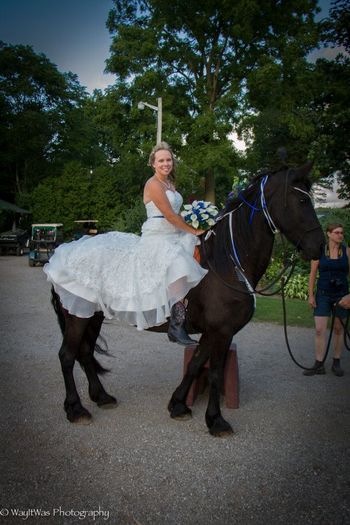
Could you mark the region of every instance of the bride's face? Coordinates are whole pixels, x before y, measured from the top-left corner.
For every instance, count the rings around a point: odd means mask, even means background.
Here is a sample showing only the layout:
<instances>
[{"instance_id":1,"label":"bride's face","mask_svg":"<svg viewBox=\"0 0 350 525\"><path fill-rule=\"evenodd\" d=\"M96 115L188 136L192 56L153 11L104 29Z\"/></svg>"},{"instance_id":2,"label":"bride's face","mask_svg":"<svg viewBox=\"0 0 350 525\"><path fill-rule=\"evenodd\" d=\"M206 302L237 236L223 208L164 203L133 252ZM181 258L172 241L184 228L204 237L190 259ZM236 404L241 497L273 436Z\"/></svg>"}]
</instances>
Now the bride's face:
<instances>
[{"instance_id":1,"label":"bride's face","mask_svg":"<svg viewBox=\"0 0 350 525\"><path fill-rule=\"evenodd\" d=\"M154 170L156 175L161 176L162 178L166 177L171 174L173 167L173 160L172 156L170 152L166 150L158 150L155 154L153 165Z\"/></svg>"}]
</instances>

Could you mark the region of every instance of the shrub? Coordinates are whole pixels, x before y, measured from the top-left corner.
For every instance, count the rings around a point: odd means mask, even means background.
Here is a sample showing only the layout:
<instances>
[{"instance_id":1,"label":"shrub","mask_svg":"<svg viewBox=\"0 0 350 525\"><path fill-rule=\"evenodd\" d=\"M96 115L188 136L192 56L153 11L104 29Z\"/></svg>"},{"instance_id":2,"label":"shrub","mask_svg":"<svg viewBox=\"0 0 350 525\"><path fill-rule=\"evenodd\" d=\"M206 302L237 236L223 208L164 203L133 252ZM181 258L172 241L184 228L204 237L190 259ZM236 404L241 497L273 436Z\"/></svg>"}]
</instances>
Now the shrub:
<instances>
[{"instance_id":1,"label":"shrub","mask_svg":"<svg viewBox=\"0 0 350 525\"><path fill-rule=\"evenodd\" d=\"M308 276L299 274L300 273L294 273L291 277L286 285L285 290L285 296L289 298L294 298L306 300L308 299Z\"/></svg>"},{"instance_id":2,"label":"shrub","mask_svg":"<svg viewBox=\"0 0 350 525\"><path fill-rule=\"evenodd\" d=\"M289 298L296 298L304 300L307 300L308 296L309 263L306 269L300 266L296 266L293 273L288 282L285 288L285 296ZM259 283L261 287L264 287L271 283L279 274L283 267L282 263L277 259L273 259L269 265L263 277ZM278 280L275 285L276 290L280 288L280 280ZM288 277L288 270L284 275Z\"/></svg>"}]
</instances>

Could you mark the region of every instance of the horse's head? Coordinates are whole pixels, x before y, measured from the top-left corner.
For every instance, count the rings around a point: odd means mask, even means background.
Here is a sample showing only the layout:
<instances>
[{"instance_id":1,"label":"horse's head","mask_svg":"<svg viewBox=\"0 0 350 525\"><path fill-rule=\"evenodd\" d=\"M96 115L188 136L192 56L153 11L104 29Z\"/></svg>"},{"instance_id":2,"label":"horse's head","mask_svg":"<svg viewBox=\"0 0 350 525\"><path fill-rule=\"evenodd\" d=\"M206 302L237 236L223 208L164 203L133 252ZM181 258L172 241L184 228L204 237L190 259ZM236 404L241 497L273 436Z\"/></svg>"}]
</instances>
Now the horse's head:
<instances>
[{"instance_id":1,"label":"horse's head","mask_svg":"<svg viewBox=\"0 0 350 525\"><path fill-rule=\"evenodd\" d=\"M300 168L290 169L286 168L281 171L270 176L267 182L264 190L267 209L275 225L297 249L301 251L303 258L307 260L314 259L319 259L321 252L321 248L324 242L324 235L320 224L317 218L310 195L311 183L309 178L309 174L312 164L308 164Z\"/></svg>"}]
</instances>

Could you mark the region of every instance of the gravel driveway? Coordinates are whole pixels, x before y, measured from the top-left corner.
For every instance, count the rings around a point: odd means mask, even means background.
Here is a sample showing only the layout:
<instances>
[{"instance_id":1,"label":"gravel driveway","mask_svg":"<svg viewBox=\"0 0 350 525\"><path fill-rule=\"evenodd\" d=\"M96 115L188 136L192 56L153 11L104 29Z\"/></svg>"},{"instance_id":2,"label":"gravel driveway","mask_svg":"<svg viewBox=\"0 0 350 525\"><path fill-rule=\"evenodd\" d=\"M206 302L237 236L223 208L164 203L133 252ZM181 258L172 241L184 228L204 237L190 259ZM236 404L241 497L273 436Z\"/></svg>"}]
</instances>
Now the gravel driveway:
<instances>
[{"instance_id":1,"label":"gravel driveway","mask_svg":"<svg viewBox=\"0 0 350 525\"><path fill-rule=\"evenodd\" d=\"M76 426L67 422L62 408L64 392L58 357L61 336L49 300L49 286L40 267L29 268L26 257L2 256L0 260L1 432L1 485L0 522L5 524L20 523L50 524L107 523L113 525L258 525L350 524L350 372L349 353L345 351L343 362L345 377L337 378L330 372L330 358L325 376L304 377L288 356L281 327L251 322L236 338L240 373L240 407L237 411L223 408L224 417L233 425L236 434L224 439L210 437L204 422L207 397L206 392L195 401L192 421L177 422L170 419L165 405L182 377L183 348L168 342L165 334L141 333L132 328L106 322L102 333L107 337L112 358L100 358L111 371L103 380L107 390L118 398L119 406L113 410L100 410L88 399L86 380L78 366L76 370L78 389L84 404L93 415L93 423L88 426ZM290 329L291 343L298 357L309 366L313 361L313 329Z\"/></svg>"}]
</instances>

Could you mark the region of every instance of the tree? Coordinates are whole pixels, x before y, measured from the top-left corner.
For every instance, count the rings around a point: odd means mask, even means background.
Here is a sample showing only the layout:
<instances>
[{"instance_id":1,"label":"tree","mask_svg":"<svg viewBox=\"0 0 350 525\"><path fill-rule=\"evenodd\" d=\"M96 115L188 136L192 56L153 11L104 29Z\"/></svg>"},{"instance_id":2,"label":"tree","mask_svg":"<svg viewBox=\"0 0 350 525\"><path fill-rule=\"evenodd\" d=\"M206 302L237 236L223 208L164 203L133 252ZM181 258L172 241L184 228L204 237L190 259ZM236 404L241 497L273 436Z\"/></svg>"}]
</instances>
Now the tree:
<instances>
[{"instance_id":1,"label":"tree","mask_svg":"<svg viewBox=\"0 0 350 525\"><path fill-rule=\"evenodd\" d=\"M272 169L282 162L277 154L281 147L287 151L287 163L291 165L299 165L305 162L310 154L310 149L317 137L315 120L314 115L313 98L316 88L314 66L302 57L294 58L287 66L283 63L276 64L267 56L265 62L258 70L252 72L247 79L247 88L245 103L248 109L240 122L239 131L244 138L247 145L246 157L243 163L244 167L248 172L253 173L260 169Z\"/></svg>"},{"instance_id":2,"label":"tree","mask_svg":"<svg viewBox=\"0 0 350 525\"><path fill-rule=\"evenodd\" d=\"M283 64L276 64L266 57L264 66L248 75L246 102L249 111L241 121L240 131L246 138L249 145L244 165L248 171L254 171L258 166L271 167L277 160L275 153L280 146L284 146L288 153L288 161L291 165L303 163L308 157L314 161L314 178L327 186L334 178L335 174L339 174L341 187L339 195L343 198L350 198L349 136L350 128L350 112L348 102L348 89L350 82L350 59L340 52L334 60L318 59L315 64L301 57L292 61L292 66L286 70ZM328 45L347 45L346 33L349 27L341 29L346 18L345 11L349 12L348 3L335 1L337 7L330 10L331 16L319 24L321 40Z\"/></svg>"},{"instance_id":3,"label":"tree","mask_svg":"<svg viewBox=\"0 0 350 525\"><path fill-rule=\"evenodd\" d=\"M62 222L66 233L71 233L75 229L74 220L92 219L98 220L99 229L104 230L114 229L119 220L119 216L124 209L124 205L116 176L111 168L101 167L91 171L77 161L66 164L62 175L48 177L37 185L31 194L31 208L34 222Z\"/></svg>"},{"instance_id":4,"label":"tree","mask_svg":"<svg viewBox=\"0 0 350 525\"><path fill-rule=\"evenodd\" d=\"M17 199L23 203L26 195L44 178L60 171L65 163L73 158L91 163L96 155L96 147L92 146L94 139L92 131L88 124L87 116L82 107L87 95L79 84L76 76L71 73L63 74L42 54L36 54L31 47L22 45L14 46L0 42L0 107L2 115L0 127L0 167L2 176L0 190L2 194L12 200Z\"/></svg>"},{"instance_id":5,"label":"tree","mask_svg":"<svg viewBox=\"0 0 350 525\"><path fill-rule=\"evenodd\" d=\"M347 0L332 0L331 6L328 18L322 22L323 32L323 43L329 45L332 47L343 47L345 51L349 53L350 49L350 7Z\"/></svg>"},{"instance_id":6,"label":"tree","mask_svg":"<svg viewBox=\"0 0 350 525\"><path fill-rule=\"evenodd\" d=\"M322 22L322 40L325 45L338 49L339 53L334 60L317 60L317 71L321 81L322 89L318 101L323 110L320 120L320 137L322 141L323 163L326 169L332 172L337 171L340 184L339 197L350 200L350 152L348 138L350 131L349 87L350 83L350 4L344 0L336 0L332 2L329 17Z\"/></svg>"},{"instance_id":7,"label":"tree","mask_svg":"<svg viewBox=\"0 0 350 525\"><path fill-rule=\"evenodd\" d=\"M202 176L205 181L204 190L207 199L215 201L214 183L216 175L231 171L222 158L226 156L230 164L237 164L237 157L228 138L229 133L238 121L241 98L246 88L246 79L249 74L260 67L267 56L273 64L285 61L285 56L304 57L316 43L317 35L313 18L317 10L317 0L293 0L286 2L263 0L258 2L242 0L229 1L193 0L114 0L114 7L109 14L108 27L114 36L107 70L117 74L119 80L129 87L141 87L142 96L156 97L161 95L166 104L171 91L179 94L176 101L186 113L185 128L182 133L181 158L196 166L197 180ZM165 126L165 137L169 131Z\"/></svg>"}]
</instances>

